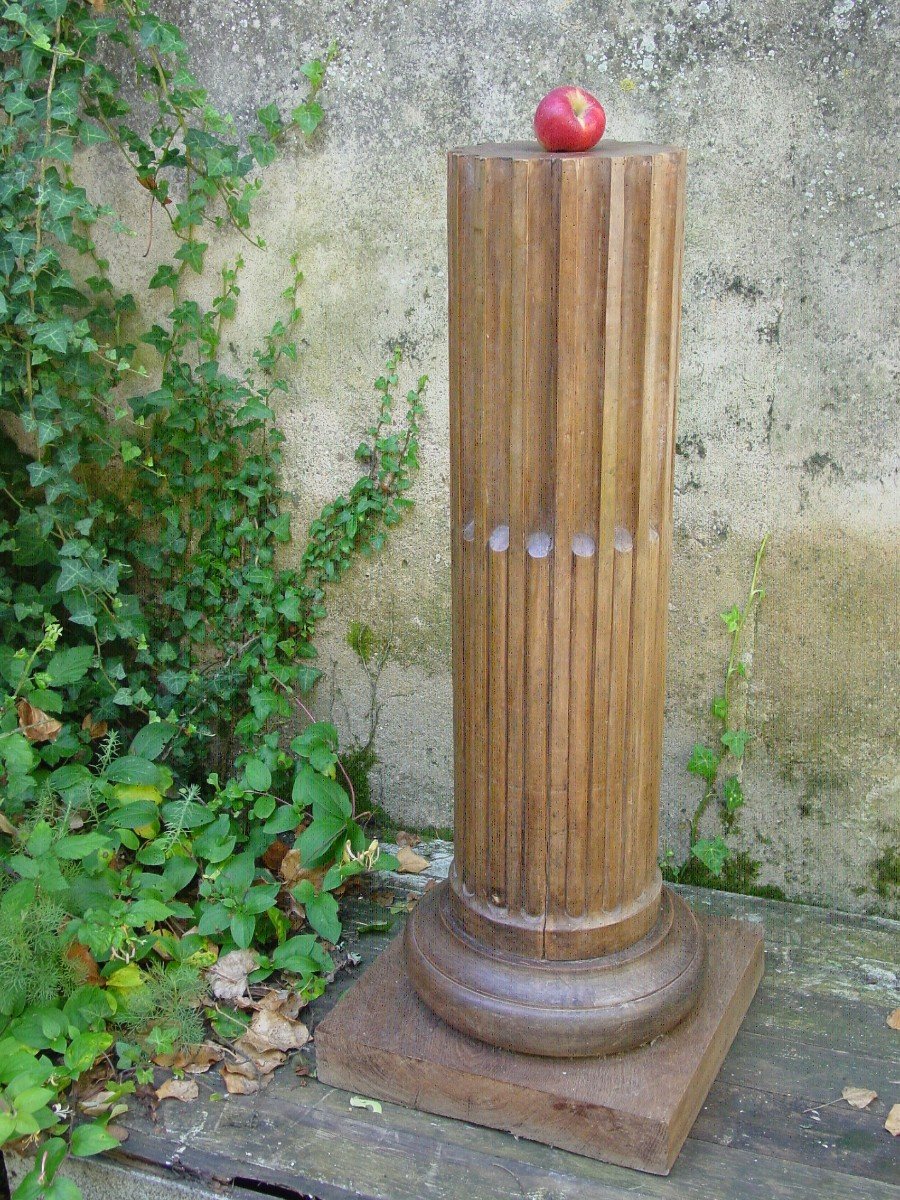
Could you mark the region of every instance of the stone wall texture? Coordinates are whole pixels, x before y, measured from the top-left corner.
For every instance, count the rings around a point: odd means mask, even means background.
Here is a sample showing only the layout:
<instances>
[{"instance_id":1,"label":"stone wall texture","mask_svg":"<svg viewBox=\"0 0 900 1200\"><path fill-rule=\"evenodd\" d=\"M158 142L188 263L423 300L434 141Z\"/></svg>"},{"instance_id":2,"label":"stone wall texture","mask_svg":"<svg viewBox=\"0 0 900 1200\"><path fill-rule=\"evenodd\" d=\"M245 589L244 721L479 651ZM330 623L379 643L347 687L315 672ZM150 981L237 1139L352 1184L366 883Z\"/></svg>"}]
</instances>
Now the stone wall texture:
<instances>
[{"instance_id":1,"label":"stone wall texture","mask_svg":"<svg viewBox=\"0 0 900 1200\"><path fill-rule=\"evenodd\" d=\"M391 342L403 343L410 378L427 371L431 379L416 509L380 558L361 563L332 599L321 655L335 664L335 687L322 683L315 703L355 738L366 728L369 684L345 643L346 624L354 617L395 638L395 652L380 681L375 795L401 824L447 826L452 820L446 322L445 150L452 145L530 137L530 118L541 94L563 82L580 82L606 104L611 137L684 143L690 152L661 849L685 855L687 818L699 799L699 781L684 770L692 744L715 736L708 705L722 683L728 638L718 613L745 598L759 540L771 534L762 576L766 591L748 640L746 724L753 736L742 767L747 803L731 842L760 862L759 882L780 885L788 896L870 911L897 912L898 774L898 535L896 78L890 69L898 9L866 0L619 0L508 0L365 0L168 0L158 8L186 32L196 70L217 104L250 130L255 109L272 99L286 110L306 94L299 66L336 38L341 49L322 97L328 117L309 145L297 137L267 174L257 222L268 251L245 247L244 310L231 332L236 355L246 356L268 324L295 251L305 271L303 353L281 411L297 548L313 511L354 478L353 450L374 406L371 384ZM145 195L99 150L83 166L140 231L146 228ZM141 234L116 250L115 271L138 292L154 268ZM215 253L233 256L238 245L225 237Z\"/></svg>"}]
</instances>

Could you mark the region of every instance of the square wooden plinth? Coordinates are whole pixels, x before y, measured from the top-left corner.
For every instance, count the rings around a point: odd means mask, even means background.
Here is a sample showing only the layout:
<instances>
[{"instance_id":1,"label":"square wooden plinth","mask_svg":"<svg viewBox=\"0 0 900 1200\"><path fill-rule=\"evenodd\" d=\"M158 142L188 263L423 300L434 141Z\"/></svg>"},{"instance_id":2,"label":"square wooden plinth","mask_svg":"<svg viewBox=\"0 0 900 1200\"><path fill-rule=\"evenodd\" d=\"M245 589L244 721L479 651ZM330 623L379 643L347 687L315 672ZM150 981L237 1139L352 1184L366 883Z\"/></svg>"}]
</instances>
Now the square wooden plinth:
<instances>
[{"instance_id":1,"label":"square wooden plinth","mask_svg":"<svg viewBox=\"0 0 900 1200\"><path fill-rule=\"evenodd\" d=\"M318 1079L327 1084L426 1111L488 1126L595 1158L658 1174L668 1174L747 1011L763 973L763 944L759 927L742 922L698 916L707 933L708 955L705 988L696 1010L670 1033L637 1050L618 1055L586 1059L537 1058L493 1048L458 1033L431 1013L414 992L404 970L402 937L388 947L315 1030Z\"/></svg>"}]
</instances>

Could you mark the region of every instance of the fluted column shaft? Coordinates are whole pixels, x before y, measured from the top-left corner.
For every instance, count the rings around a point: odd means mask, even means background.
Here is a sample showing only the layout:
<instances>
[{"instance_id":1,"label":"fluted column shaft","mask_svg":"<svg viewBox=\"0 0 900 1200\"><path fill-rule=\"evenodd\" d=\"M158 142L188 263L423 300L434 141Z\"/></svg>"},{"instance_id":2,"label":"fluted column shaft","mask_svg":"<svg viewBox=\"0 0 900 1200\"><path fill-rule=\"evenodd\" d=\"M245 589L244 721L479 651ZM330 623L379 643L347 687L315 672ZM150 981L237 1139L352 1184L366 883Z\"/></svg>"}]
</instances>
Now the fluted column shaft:
<instances>
[{"instance_id":1,"label":"fluted column shaft","mask_svg":"<svg viewBox=\"0 0 900 1200\"><path fill-rule=\"evenodd\" d=\"M660 901L657 836L671 527L672 475L683 230L684 152L673 148L607 143L587 155L547 155L523 146L492 146L451 153L449 160L451 488L456 859L449 896L454 919L482 944L544 960L593 958L632 945L655 925Z\"/></svg>"}]
</instances>

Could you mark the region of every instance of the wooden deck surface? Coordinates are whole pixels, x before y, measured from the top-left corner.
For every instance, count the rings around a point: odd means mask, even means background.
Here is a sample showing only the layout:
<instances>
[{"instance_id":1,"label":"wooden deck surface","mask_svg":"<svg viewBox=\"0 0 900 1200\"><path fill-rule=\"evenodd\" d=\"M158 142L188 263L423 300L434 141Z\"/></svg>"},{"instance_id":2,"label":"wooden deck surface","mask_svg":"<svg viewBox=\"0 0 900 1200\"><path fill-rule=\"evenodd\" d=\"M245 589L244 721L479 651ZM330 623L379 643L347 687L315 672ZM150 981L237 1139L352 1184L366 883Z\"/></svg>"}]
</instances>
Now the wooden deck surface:
<instances>
[{"instance_id":1,"label":"wooden deck surface","mask_svg":"<svg viewBox=\"0 0 900 1200\"><path fill-rule=\"evenodd\" d=\"M213 1098L224 1089L217 1073L199 1077L200 1101L190 1104L162 1102L154 1119L135 1105L125 1121L131 1134L116 1159L124 1165L173 1168L181 1179L236 1187L232 1195L311 1196L321 1200L516 1200L611 1200L623 1196L656 1200L896 1200L900 1197L900 1143L883 1128L888 1109L900 1100L900 1034L885 1023L889 1012L900 1004L900 923L850 916L821 909L691 889L680 890L698 910L762 922L765 930L766 973L747 1018L670 1177L656 1177L605 1164L480 1127L385 1104L381 1113L349 1106L349 1094L297 1076L290 1061L257 1096ZM364 963L339 975L330 993L311 1009L312 1026L402 924L396 919L389 935L363 936L355 947ZM879 1098L867 1110L856 1111L839 1097L847 1084L875 1089ZM357 912L356 921L384 918L385 909ZM297 1057L312 1065L312 1046Z\"/></svg>"}]
</instances>

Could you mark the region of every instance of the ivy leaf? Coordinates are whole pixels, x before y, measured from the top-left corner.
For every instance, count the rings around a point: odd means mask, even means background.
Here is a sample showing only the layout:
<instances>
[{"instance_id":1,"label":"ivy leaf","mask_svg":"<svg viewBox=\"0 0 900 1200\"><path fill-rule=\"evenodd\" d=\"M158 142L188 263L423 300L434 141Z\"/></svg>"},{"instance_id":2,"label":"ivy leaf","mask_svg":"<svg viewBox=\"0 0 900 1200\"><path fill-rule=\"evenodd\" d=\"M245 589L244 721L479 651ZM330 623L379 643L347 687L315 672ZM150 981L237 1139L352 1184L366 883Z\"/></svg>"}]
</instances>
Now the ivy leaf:
<instances>
[{"instance_id":1,"label":"ivy leaf","mask_svg":"<svg viewBox=\"0 0 900 1200\"><path fill-rule=\"evenodd\" d=\"M323 61L319 59L314 59L307 63L303 64L300 68L301 73L306 76L313 88L318 89L321 85L324 79L326 72L326 67Z\"/></svg>"},{"instance_id":2,"label":"ivy leaf","mask_svg":"<svg viewBox=\"0 0 900 1200\"><path fill-rule=\"evenodd\" d=\"M71 320L66 319L61 319L47 322L39 326L33 335L33 340L36 345L43 346L55 353L61 354L65 353L68 347L73 328Z\"/></svg>"},{"instance_id":3,"label":"ivy leaf","mask_svg":"<svg viewBox=\"0 0 900 1200\"><path fill-rule=\"evenodd\" d=\"M257 110L257 118L263 126L270 137L275 137L279 134L283 127L283 121L277 106L274 102L266 106Z\"/></svg>"},{"instance_id":4,"label":"ivy leaf","mask_svg":"<svg viewBox=\"0 0 900 1200\"><path fill-rule=\"evenodd\" d=\"M711 713L714 718L724 723L727 719L728 706L727 705L727 700L725 696L718 696L713 699L710 707Z\"/></svg>"},{"instance_id":5,"label":"ivy leaf","mask_svg":"<svg viewBox=\"0 0 900 1200\"><path fill-rule=\"evenodd\" d=\"M204 255L209 244L200 242L190 241L183 243L175 253L174 257L188 264L198 274L202 274Z\"/></svg>"},{"instance_id":6,"label":"ivy leaf","mask_svg":"<svg viewBox=\"0 0 900 1200\"><path fill-rule=\"evenodd\" d=\"M724 780L723 787L723 801L727 812L731 813L744 804L745 800L740 781L737 777L731 776Z\"/></svg>"},{"instance_id":7,"label":"ivy leaf","mask_svg":"<svg viewBox=\"0 0 900 1200\"><path fill-rule=\"evenodd\" d=\"M741 730L730 730L724 732L721 736L721 742L735 757L739 758L743 756L747 744L751 737L748 732Z\"/></svg>"},{"instance_id":8,"label":"ivy leaf","mask_svg":"<svg viewBox=\"0 0 900 1200\"><path fill-rule=\"evenodd\" d=\"M717 878L721 873L729 853L727 845L721 837L717 836L716 838L700 840L691 847L691 853Z\"/></svg>"},{"instance_id":9,"label":"ivy leaf","mask_svg":"<svg viewBox=\"0 0 900 1200\"><path fill-rule=\"evenodd\" d=\"M695 744L687 764L687 770L693 774L697 775L711 782L715 779L720 760L713 750L705 746Z\"/></svg>"},{"instance_id":10,"label":"ivy leaf","mask_svg":"<svg viewBox=\"0 0 900 1200\"><path fill-rule=\"evenodd\" d=\"M292 122L297 125L306 136L312 136L324 117L324 109L315 101L308 101L293 109L291 116Z\"/></svg>"},{"instance_id":11,"label":"ivy leaf","mask_svg":"<svg viewBox=\"0 0 900 1200\"><path fill-rule=\"evenodd\" d=\"M733 605L730 609L720 614L720 618L725 624L730 633L736 633L739 629L742 623L744 615L742 611L737 605Z\"/></svg>"}]
</instances>

